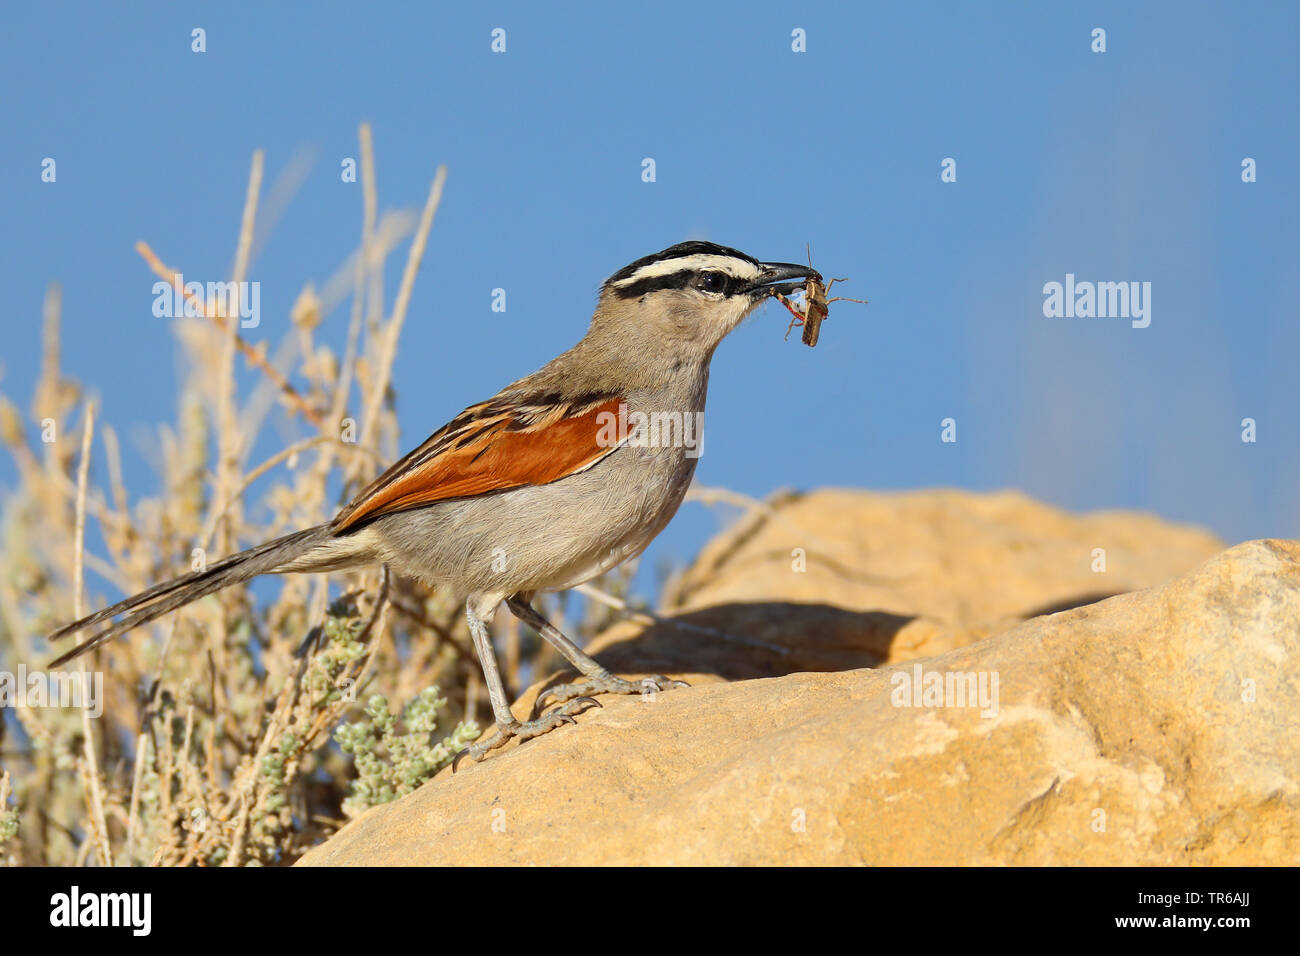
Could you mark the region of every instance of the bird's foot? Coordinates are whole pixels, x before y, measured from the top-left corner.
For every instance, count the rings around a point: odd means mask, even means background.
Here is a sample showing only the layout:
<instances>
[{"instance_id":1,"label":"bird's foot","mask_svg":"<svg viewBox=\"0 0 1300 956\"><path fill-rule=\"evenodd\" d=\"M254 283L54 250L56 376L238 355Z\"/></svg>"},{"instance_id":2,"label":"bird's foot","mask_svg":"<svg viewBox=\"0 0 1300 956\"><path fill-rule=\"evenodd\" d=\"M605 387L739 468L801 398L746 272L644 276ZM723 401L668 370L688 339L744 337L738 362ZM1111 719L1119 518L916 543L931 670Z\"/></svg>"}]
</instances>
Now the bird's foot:
<instances>
[{"instance_id":1,"label":"bird's foot","mask_svg":"<svg viewBox=\"0 0 1300 956\"><path fill-rule=\"evenodd\" d=\"M496 733L485 741L470 745L456 755L452 764L454 774L461 759L467 756L474 762L479 762L492 751L501 747L513 738L525 740L545 734L563 725L576 723L573 717L592 707L601 707L599 702L588 696L576 696L543 716L526 722L514 721L508 724L498 723Z\"/></svg>"},{"instance_id":2,"label":"bird's foot","mask_svg":"<svg viewBox=\"0 0 1300 956\"><path fill-rule=\"evenodd\" d=\"M561 703L575 699L589 698L596 694L648 694L689 686L686 682L669 678L662 675L656 675L633 682L608 673L585 681L559 685L544 691L538 698L535 706L539 709L549 702Z\"/></svg>"}]
</instances>

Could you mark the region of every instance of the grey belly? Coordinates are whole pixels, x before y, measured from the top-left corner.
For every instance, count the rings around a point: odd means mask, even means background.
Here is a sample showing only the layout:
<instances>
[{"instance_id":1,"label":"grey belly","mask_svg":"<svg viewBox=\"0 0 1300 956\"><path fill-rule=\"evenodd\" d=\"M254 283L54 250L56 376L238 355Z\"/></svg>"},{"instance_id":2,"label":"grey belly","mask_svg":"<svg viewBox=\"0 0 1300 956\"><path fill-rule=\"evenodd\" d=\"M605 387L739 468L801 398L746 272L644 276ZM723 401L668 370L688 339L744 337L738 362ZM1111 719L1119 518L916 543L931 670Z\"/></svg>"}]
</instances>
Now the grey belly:
<instances>
[{"instance_id":1,"label":"grey belly","mask_svg":"<svg viewBox=\"0 0 1300 956\"><path fill-rule=\"evenodd\" d=\"M394 569L463 597L474 594L570 588L641 552L675 514L693 477L696 460L679 447L623 447L590 469L547 485L527 487L487 496L449 501L381 518L374 522L379 556Z\"/></svg>"}]
</instances>

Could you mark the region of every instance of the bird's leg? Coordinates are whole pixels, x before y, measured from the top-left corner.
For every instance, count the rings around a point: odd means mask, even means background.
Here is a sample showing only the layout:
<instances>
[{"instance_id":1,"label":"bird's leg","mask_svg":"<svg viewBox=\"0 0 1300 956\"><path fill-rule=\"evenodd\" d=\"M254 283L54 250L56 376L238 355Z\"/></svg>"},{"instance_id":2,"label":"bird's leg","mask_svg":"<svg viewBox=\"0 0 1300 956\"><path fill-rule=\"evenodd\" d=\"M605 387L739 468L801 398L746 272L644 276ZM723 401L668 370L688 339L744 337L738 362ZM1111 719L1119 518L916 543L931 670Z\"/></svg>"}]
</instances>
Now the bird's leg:
<instances>
[{"instance_id":1,"label":"bird's leg","mask_svg":"<svg viewBox=\"0 0 1300 956\"><path fill-rule=\"evenodd\" d=\"M511 738L529 739L546 733L566 723L574 723L573 716L592 706L600 706L593 698L576 695L563 706L536 720L521 722L514 718L501 677L495 652L485 623L475 612L472 601L467 603L466 614L473 641L483 672L497 728L496 733L486 741L471 745L461 752L453 763L453 772L461 756L467 755L477 762L490 752L502 746Z\"/></svg>"},{"instance_id":2,"label":"bird's leg","mask_svg":"<svg viewBox=\"0 0 1300 956\"><path fill-rule=\"evenodd\" d=\"M601 693L624 694L642 694L688 685L684 682L659 675L645 678L635 683L616 676L601 665L548 621L519 593L507 599L508 608L522 621L530 626L567 659L587 680L582 682L560 685L544 691L538 698L535 707L539 710L548 698L560 703Z\"/></svg>"}]
</instances>

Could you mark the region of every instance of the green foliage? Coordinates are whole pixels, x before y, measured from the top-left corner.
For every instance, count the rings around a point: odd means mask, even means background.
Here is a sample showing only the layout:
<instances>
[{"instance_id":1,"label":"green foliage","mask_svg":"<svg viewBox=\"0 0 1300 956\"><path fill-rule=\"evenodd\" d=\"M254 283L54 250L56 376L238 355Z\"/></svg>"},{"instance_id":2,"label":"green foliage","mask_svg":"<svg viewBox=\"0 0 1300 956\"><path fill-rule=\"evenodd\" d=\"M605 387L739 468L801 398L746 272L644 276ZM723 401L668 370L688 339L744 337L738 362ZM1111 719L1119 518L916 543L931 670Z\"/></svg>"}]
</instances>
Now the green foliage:
<instances>
[{"instance_id":1,"label":"green foliage","mask_svg":"<svg viewBox=\"0 0 1300 956\"><path fill-rule=\"evenodd\" d=\"M436 744L432 743L439 713L447 705L436 687L427 687L403 708L400 719L390 711L388 700L382 695L373 695L367 702L366 719L340 725L334 736L342 750L353 755L358 775L343 806L344 813L353 818L370 807L410 793L448 764L456 754L479 735L480 731L475 721L460 722L454 731Z\"/></svg>"},{"instance_id":2,"label":"green foliage","mask_svg":"<svg viewBox=\"0 0 1300 956\"><path fill-rule=\"evenodd\" d=\"M18 833L19 815L16 809L5 809L0 811L0 855L4 850L5 844Z\"/></svg>"},{"instance_id":3,"label":"green foliage","mask_svg":"<svg viewBox=\"0 0 1300 956\"><path fill-rule=\"evenodd\" d=\"M0 772L0 866L7 861L7 852L6 847L9 841L17 835L19 826L20 816L17 810L8 808L10 785L9 774Z\"/></svg>"},{"instance_id":4,"label":"green foliage","mask_svg":"<svg viewBox=\"0 0 1300 956\"><path fill-rule=\"evenodd\" d=\"M345 597L333 602L323 623L324 648L313 658L305 682L315 707L338 703L351 685L344 675L353 664L366 656L368 649L362 638L365 622L351 599Z\"/></svg>"}]
</instances>

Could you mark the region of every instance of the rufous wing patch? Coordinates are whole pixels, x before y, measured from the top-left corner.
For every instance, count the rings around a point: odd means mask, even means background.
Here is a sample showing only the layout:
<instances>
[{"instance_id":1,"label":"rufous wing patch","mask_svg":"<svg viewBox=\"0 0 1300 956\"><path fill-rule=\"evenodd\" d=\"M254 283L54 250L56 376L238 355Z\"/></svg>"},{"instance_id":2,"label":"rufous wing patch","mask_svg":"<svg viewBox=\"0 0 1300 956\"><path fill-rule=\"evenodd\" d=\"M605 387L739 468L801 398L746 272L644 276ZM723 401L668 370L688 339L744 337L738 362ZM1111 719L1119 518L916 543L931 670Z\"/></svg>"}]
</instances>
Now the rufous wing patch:
<instances>
[{"instance_id":1,"label":"rufous wing patch","mask_svg":"<svg viewBox=\"0 0 1300 956\"><path fill-rule=\"evenodd\" d=\"M576 414L564 414L564 407L525 428L512 427L517 419L506 413L454 423L455 435L442 430L379 477L338 514L332 525L338 535L380 516L449 499L472 496L532 485L545 485L584 470L615 450L616 446L599 442L603 414L616 414L622 398L612 398L598 405L585 407Z\"/></svg>"}]
</instances>

